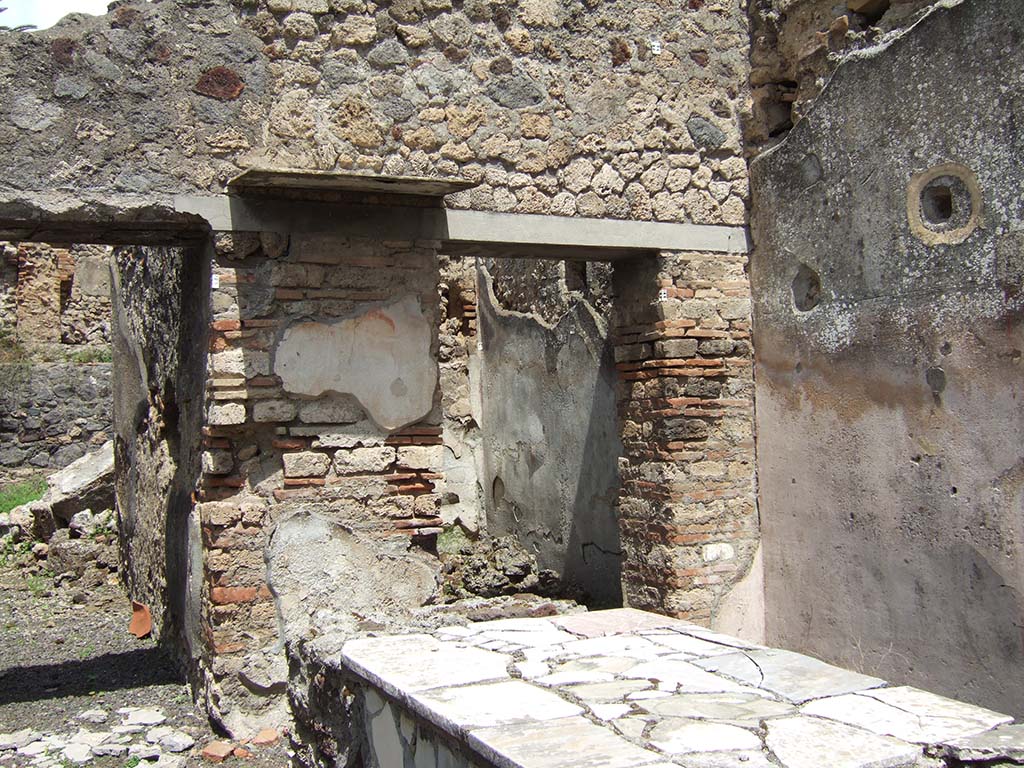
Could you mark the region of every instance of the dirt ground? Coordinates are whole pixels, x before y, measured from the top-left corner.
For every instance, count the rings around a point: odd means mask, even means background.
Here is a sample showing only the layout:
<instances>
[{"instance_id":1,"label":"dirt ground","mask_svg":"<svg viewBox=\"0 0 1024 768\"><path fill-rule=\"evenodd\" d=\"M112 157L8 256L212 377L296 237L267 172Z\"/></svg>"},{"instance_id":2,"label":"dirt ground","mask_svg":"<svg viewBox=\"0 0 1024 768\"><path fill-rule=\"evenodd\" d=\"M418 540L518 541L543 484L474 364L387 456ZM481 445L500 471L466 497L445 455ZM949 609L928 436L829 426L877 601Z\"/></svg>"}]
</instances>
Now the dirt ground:
<instances>
[{"instance_id":1,"label":"dirt ground","mask_svg":"<svg viewBox=\"0 0 1024 768\"><path fill-rule=\"evenodd\" d=\"M9 563L0 566L0 735L29 729L43 738L34 747L0 750L0 767L17 766L64 768L79 764L101 768L164 767L213 765L200 754L210 742L223 738L212 731L204 715L193 705L189 691L168 657L152 638L138 640L127 631L132 608L114 574L101 586L82 586L75 582L56 584L48 573ZM152 725L134 729L129 722L131 712L123 708L155 710L167 719L158 726L196 740L193 747L174 753L165 745L158 758L147 738L153 736ZM93 733L77 740L96 740L95 733L108 733L135 750L127 755L92 755L81 762L71 759L62 747L71 743L82 730ZM290 764L287 737L270 746L241 745L252 754L247 757L229 756L223 765L252 768L284 768ZM41 744L48 746L48 752L36 754ZM102 723L96 709L108 716Z\"/></svg>"}]
</instances>

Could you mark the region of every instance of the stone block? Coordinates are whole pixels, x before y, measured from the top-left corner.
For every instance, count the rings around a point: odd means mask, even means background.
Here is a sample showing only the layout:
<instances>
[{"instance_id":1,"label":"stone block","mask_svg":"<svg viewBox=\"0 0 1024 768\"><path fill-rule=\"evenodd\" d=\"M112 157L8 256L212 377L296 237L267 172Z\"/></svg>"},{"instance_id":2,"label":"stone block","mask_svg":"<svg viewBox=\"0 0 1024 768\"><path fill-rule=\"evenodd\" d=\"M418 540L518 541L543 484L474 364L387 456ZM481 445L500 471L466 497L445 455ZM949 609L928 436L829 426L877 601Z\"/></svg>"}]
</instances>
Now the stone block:
<instances>
[{"instance_id":1,"label":"stone block","mask_svg":"<svg viewBox=\"0 0 1024 768\"><path fill-rule=\"evenodd\" d=\"M659 358L685 358L695 356L698 348L698 341L695 339L667 339L654 342L655 356Z\"/></svg>"},{"instance_id":2,"label":"stone block","mask_svg":"<svg viewBox=\"0 0 1024 768\"><path fill-rule=\"evenodd\" d=\"M358 402L352 396L336 395L325 395L315 400L304 402L299 406L299 417L302 422L313 424L348 424L355 423L363 419L364 413Z\"/></svg>"},{"instance_id":3,"label":"stone block","mask_svg":"<svg viewBox=\"0 0 1024 768\"><path fill-rule=\"evenodd\" d=\"M330 457L326 454L314 452L300 452L298 453L287 453L283 455L284 473L285 477L321 477L326 475L330 467Z\"/></svg>"},{"instance_id":4,"label":"stone block","mask_svg":"<svg viewBox=\"0 0 1024 768\"><path fill-rule=\"evenodd\" d=\"M399 466L412 469L440 469L443 462L444 446L410 446L399 448L397 457Z\"/></svg>"},{"instance_id":5,"label":"stone block","mask_svg":"<svg viewBox=\"0 0 1024 768\"><path fill-rule=\"evenodd\" d=\"M268 400L255 403L253 409L253 417L255 422L286 422L291 421L295 418L298 408L297 404L292 401L286 400Z\"/></svg>"},{"instance_id":6,"label":"stone block","mask_svg":"<svg viewBox=\"0 0 1024 768\"><path fill-rule=\"evenodd\" d=\"M621 345L614 347L614 358L617 363L626 362L634 362L649 359L652 353L652 346L647 343L639 343L641 344Z\"/></svg>"},{"instance_id":7,"label":"stone block","mask_svg":"<svg viewBox=\"0 0 1024 768\"><path fill-rule=\"evenodd\" d=\"M665 439L672 441L705 439L708 435L708 424L700 419L693 418L673 417L665 420L662 434Z\"/></svg>"},{"instance_id":8,"label":"stone block","mask_svg":"<svg viewBox=\"0 0 1024 768\"><path fill-rule=\"evenodd\" d=\"M834 720L881 735L891 736L907 741L925 745L967 738L1013 720L1008 716L909 687L903 686L818 699L801 708L804 713Z\"/></svg>"},{"instance_id":9,"label":"stone block","mask_svg":"<svg viewBox=\"0 0 1024 768\"><path fill-rule=\"evenodd\" d=\"M768 649L739 654L730 654L694 662L699 666L764 689L795 703L800 703L815 698L875 688L883 684L882 680L839 668L810 657L782 650Z\"/></svg>"},{"instance_id":10,"label":"stone block","mask_svg":"<svg viewBox=\"0 0 1024 768\"><path fill-rule=\"evenodd\" d=\"M201 518L204 524L219 526L228 526L234 524L239 518L241 513L238 505L232 502L224 501L203 502L198 508Z\"/></svg>"},{"instance_id":11,"label":"stone block","mask_svg":"<svg viewBox=\"0 0 1024 768\"><path fill-rule=\"evenodd\" d=\"M337 451L334 457L335 467L338 474L357 474L371 472L381 472L385 470L395 461L396 453L395 448L388 446L364 447Z\"/></svg>"},{"instance_id":12,"label":"stone block","mask_svg":"<svg viewBox=\"0 0 1024 768\"><path fill-rule=\"evenodd\" d=\"M750 299L732 299L718 302L718 311L720 316L726 320L745 320L749 319L751 312L751 304Z\"/></svg>"},{"instance_id":13,"label":"stone block","mask_svg":"<svg viewBox=\"0 0 1024 768\"><path fill-rule=\"evenodd\" d=\"M246 378L269 375L270 371L269 353L239 349L233 349L212 354L210 358L211 373L220 376L241 376Z\"/></svg>"},{"instance_id":14,"label":"stone block","mask_svg":"<svg viewBox=\"0 0 1024 768\"><path fill-rule=\"evenodd\" d=\"M719 357L731 354L735 348L735 342L730 339L707 339L699 343L698 349L701 355L712 357Z\"/></svg>"},{"instance_id":15,"label":"stone block","mask_svg":"<svg viewBox=\"0 0 1024 768\"><path fill-rule=\"evenodd\" d=\"M839 723L813 717L795 716L767 720L766 743L785 768L819 768L822 764L822 756L827 755L830 768L873 768L877 766L912 766L922 754L919 747L893 738L877 735Z\"/></svg>"},{"instance_id":16,"label":"stone block","mask_svg":"<svg viewBox=\"0 0 1024 768\"><path fill-rule=\"evenodd\" d=\"M213 449L204 452L202 456L202 461L203 471L210 474L219 475L230 474L234 467L234 461L231 451L220 449Z\"/></svg>"},{"instance_id":17,"label":"stone block","mask_svg":"<svg viewBox=\"0 0 1024 768\"><path fill-rule=\"evenodd\" d=\"M83 257L76 260L74 281L80 292L85 296L109 298L111 285L109 263L106 258L90 257Z\"/></svg>"},{"instance_id":18,"label":"stone block","mask_svg":"<svg viewBox=\"0 0 1024 768\"><path fill-rule=\"evenodd\" d=\"M246 413L245 404L229 402L213 404L208 408L207 423L216 426L224 426L241 424L246 421Z\"/></svg>"},{"instance_id":19,"label":"stone block","mask_svg":"<svg viewBox=\"0 0 1024 768\"><path fill-rule=\"evenodd\" d=\"M719 723L695 722L691 720L671 718L656 724L648 736L652 745L669 754L680 754L700 752L713 752L727 750L761 750L760 738L752 732L734 725Z\"/></svg>"}]
</instances>

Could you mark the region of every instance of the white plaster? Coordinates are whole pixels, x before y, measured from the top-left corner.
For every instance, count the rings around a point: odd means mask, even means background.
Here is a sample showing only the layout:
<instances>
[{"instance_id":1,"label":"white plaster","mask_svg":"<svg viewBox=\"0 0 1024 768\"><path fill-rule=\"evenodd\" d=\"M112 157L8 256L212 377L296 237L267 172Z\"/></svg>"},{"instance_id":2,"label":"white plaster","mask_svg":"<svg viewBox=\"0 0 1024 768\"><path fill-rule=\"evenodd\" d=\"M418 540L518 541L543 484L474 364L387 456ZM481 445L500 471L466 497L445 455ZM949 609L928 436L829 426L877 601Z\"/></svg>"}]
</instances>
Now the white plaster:
<instances>
[{"instance_id":1,"label":"white plaster","mask_svg":"<svg viewBox=\"0 0 1024 768\"><path fill-rule=\"evenodd\" d=\"M407 296L395 302L334 323L302 322L294 324L287 329L276 350L273 370L281 378L286 392L318 397L324 393L353 394L378 426L391 430L416 422L428 414L432 408L438 377L437 365L431 353L432 324L415 297Z\"/></svg>"},{"instance_id":2,"label":"white plaster","mask_svg":"<svg viewBox=\"0 0 1024 768\"><path fill-rule=\"evenodd\" d=\"M766 634L765 621L764 574L762 550L759 545L747 574L733 586L730 592L724 596L712 621L712 628L717 631L759 644L765 642Z\"/></svg>"}]
</instances>

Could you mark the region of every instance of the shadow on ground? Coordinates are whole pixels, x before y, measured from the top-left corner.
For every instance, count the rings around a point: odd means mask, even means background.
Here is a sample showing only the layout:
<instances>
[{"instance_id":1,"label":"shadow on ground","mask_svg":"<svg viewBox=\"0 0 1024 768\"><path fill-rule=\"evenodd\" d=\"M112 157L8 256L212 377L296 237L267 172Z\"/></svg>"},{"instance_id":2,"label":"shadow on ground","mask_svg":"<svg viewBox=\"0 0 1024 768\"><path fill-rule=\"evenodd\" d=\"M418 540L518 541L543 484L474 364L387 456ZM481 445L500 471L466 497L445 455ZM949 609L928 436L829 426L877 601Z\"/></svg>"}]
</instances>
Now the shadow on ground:
<instances>
[{"instance_id":1,"label":"shadow on ground","mask_svg":"<svg viewBox=\"0 0 1024 768\"><path fill-rule=\"evenodd\" d=\"M154 647L115 653L108 653L78 661L71 660L50 664L11 667L0 673L0 706L16 702L24 702L83 695L94 693L166 684L180 684L184 682L174 669L164 652Z\"/></svg>"}]
</instances>

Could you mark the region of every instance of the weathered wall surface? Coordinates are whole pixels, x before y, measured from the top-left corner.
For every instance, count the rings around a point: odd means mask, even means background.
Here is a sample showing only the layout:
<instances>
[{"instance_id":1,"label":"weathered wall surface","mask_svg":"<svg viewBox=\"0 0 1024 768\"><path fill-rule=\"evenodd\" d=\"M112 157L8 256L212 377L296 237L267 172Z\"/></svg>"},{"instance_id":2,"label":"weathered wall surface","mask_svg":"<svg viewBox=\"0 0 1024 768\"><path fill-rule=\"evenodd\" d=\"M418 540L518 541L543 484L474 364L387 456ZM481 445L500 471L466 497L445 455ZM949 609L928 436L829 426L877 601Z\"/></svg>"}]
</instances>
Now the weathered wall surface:
<instances>
[{"instance_id":1,"label":"weathered wall surface","mask_svg":"<svg viewBox=\"0 0 1024 768\"><path fill-rule=\"evenodd\" d=\"M488 532L497 536L513 534L537 557L540 567L556 570L566 581L579 585L594 606L621 606L621 551L614 503L618 488L617 460L621 450L615 407L615 370L606 322L587 301L575 300L552 326L534 315L506 309L496 299L490 273L481 268L478 292L481 342L480 380L482 409L483 475L480 479L485 491Z\"/></svg>"},{"instance_id":2,"label":"weathered wall surface","mask_svg":"<svg viewBox=\"0 0 1024 768\"><path fill-rule=\"evenodd\" d=\"M1014 2L944 2L916 26L885 47L868 50L842 64L805 118L782 144L753 163L755 252L752 262L757 360L757 429L769 641L1018 715L1024 712L1024 515L1024 431L1022 349L1024 209L1020 161L1024 140L1018 126L1024 111L1024 26Z\"/></svg>"},{"instance_id":3,"label":"weathered wall surface","mask_svg":"<svg viewBox=\"0 0 1024 768\"><path fill-rule=\"evenodd\" d=\"M122 248L115 252L114 287L114 369L115 489L123 577L130 597L151 607L156 634L171 647L197 686L197 697L203 694L198 662L208 646L199 621L202 580L199 522L193 498L201 470L201 432L203 423L206 359L203 347L208 316L209 254L199 251L164 248Z\"/></svg>"},{"instance_id":4,"label":"weathered wall surface","mask_svg":"<svg viewBox=\"0 0 1024 768\"><path fill-rule=\"evenodd\" d=\"M111 313L109 260L110 249L103 246L76 245L69 248L57 248L38 243L6 244L2 245L3 267L0 271L0 331L6 344L16 343L25 348L21 352L45 360L60 359L89 346L98 350L109 346Z\"/></svg>"},{"instance_id":5,"label":"weathered wall surface","mask_svg":"<svg viewBox=\"0 0 1024 768\"><path fill-rule=\"evenodd\" d=\"M16 294L18 278L18 254L17 247L9 243L1 243L0 248L0 339L5 345L9 345L14 339L17 323L17 303Z\"/></svg>"},{"instance_id":6,"label":"weathered wall surface","mask_svg":"<svg viewBox=\"0 0 1024 768\"><path fill-rule=\"evenodd\" d=\"M85 346L103 348L110 344L111 307L110 248L103 246L76 245L67 250L72 263L70 272L62 282L60 316L61 343L66 346Z\"/></svg>"},{"instance_id":7,"label":"weathered wall surface","mask_svg":"<svg viewBox=\"0 0 1024 768\"><path fill-rule=\"evenodd\" d=\"M476 259L440 256L439 261L439 382L441 397L444 452L443 469L445 491L442 496L439 513L445 525L459 525L471 533L479 531L484 524L484 490L479 480L482 470L482 460L479 422L481 406L479 395L479 356L477 352L477 286Z\"/></svg>"},{"instance_id":8,"label":"weathered wall surface","mask_svg":"<svg viewBox=\"0 0 1024 768\"><path fill-rule=\"evenodd\" d=\"M0 364L0 484L17 473L62 468L107 440L111 432L111 365L107 363L85 365L22 363Z\"/></svg>"},{"instance_id":9,"label":"weathered wall surface","mask_svg":"<svg viewBox=\"0 0 1024 768\"><path fill-rule=\"evenodd\" d=\"M851 52L876 44L883 35L908 26L918 19L923 11L939 0L850 0L840 3L829 0L753 0L749 5L750 25L751 96L750 113L744 120L744 139L748 149L756 151L781 138L806 112L841 60Z\"/></svg>"}]
</instances>

